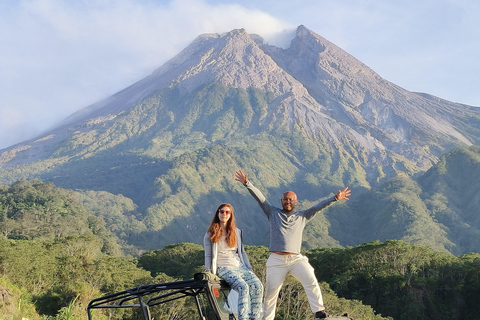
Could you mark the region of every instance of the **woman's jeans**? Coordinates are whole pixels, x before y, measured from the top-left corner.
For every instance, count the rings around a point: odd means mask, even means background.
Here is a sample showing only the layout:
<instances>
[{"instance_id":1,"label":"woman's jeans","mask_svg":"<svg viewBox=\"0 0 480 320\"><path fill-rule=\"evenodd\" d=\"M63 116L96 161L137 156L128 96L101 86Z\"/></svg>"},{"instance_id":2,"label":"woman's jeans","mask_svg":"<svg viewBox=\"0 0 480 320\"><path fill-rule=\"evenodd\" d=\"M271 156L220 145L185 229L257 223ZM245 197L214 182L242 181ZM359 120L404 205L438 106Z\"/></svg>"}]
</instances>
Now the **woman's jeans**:
<instances>
[{"instance_id":1,"label":"woman's jeans","mask_svg":"<svg viewBox=\"0 0 480 320\"><path fill-rule=\"evenodd\" d=\"M239 320L259 319L262 311L263 286L261 282L255 274L244 266L238 268L232 267L218 267L217 275L228 283L230 287L238 293L238 314Z\"/></svg>"}]
</instances>

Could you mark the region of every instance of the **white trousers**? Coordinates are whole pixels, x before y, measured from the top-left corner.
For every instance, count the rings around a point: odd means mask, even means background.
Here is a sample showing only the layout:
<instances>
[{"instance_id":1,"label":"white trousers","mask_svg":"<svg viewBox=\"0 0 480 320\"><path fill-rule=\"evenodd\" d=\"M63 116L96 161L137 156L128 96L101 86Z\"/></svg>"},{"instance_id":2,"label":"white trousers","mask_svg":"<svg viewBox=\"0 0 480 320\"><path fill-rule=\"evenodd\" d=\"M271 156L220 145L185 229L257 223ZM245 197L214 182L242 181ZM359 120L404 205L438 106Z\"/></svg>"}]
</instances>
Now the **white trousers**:
<instances>
[{"instance_id":1,"label":"white trousers","mask_svg":"<svg viewBox=\"0 0 480 320\"><path fill-rule=\"evenodd\" d=\"M296 278L303 286L307 296L312 312L324 310L323 300L320 288L314 273L314 268L308 263L308 258L300 254L286 255L271 253L266 264L267 269L266 274L266 286L264 304L264 320L273 320L275 317L276 304L280 290L287 275L290 274Z\"/></svg>"}]
</instances>

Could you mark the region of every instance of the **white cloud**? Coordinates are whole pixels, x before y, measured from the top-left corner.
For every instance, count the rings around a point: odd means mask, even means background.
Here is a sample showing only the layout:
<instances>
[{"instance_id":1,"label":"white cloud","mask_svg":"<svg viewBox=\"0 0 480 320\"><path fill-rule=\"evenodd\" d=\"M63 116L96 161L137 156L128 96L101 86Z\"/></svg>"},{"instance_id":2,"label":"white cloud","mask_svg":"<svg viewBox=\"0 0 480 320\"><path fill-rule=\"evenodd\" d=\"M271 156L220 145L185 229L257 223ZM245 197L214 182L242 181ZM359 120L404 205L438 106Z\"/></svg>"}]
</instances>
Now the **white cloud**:
<instances>
[{"instance_id":1,"label":"white cloud","mask_svg":"<svg viewBox=\"0 0 480 320\"><path fill-rule=\"evenodd\" d=\"M116 92L147 75L181 50L201 33L226 32L236 28L247 28L249 32L270 35L284 28L285 23L264 12L248 10L237 4L211 5L202 1L180 0L162 3L136 0L99 1L24 0L0 5L0 44L2 48L0 55L0 109L4 115L0 121L0 148L31 138L52 126L77 110ZM15 121L11 121L12 110L15 110Z\"/></svg>"}]
</instances>

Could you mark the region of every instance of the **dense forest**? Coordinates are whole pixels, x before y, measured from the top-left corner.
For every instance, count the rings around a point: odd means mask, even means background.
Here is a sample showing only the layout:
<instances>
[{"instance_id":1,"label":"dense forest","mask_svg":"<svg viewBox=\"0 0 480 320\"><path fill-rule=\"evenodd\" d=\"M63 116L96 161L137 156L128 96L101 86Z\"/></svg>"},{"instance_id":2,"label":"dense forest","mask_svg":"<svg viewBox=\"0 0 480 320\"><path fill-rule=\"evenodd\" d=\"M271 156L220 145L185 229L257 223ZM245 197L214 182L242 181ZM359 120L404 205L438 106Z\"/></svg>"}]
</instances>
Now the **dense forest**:
<instances>
[{"instance_id":1,"label":"dense forest","mask_svg":"<svg viewBox=\"0 0 480 320\"><path fill-rule=\"evenodd\" d=\"M17 315L34 320L86 319L86 306L91 299L110 293L146 284L192 278L195 273L203 270L203 247L193 243L171 244L161 249L139 252L116 235L127 231L128 226L142 228L135 216L135 207L123 198L113 201L112 196L102 192L104 206L111 209L96 214L88 209L94 198L91 194L57 188L53 184L36 181L21 181L11 186L0 186L0 319L11 319ZM390 240L385 242L375 241L352 247L340 248L311 248L305 252L315 269L323 290L325 302L329 311L336 314L346 312L355 319L431 320L440 318L457 319L480 319L477 304L480 299L480 254L474 253L456 256L446 252L435 251L427 246L414 245L401 241ZM289 277L282 291L279 302L278 319L308 319L312 316L300 284ZM256 274L264 281L268 249L263 246L246 246ZM125 311L107 314L95 313L95 319L136 319L136 315ZM155 319L186 319L188 305L184 305L181 310L173 313L158 313ZM119 216L125 210L131 210L131 216ZM115 226L113 231L106 226Z\"/></svg>"}]
</instances>

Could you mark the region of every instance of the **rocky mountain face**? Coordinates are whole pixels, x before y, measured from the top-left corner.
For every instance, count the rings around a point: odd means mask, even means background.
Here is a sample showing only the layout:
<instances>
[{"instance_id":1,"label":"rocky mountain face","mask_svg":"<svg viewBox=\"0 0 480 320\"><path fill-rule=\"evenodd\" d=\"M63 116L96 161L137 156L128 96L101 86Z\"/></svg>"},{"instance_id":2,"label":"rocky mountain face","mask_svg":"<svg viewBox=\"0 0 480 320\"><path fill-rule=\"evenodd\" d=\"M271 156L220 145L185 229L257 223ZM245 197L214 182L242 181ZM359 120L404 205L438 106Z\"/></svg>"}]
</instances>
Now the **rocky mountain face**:
<instances>
[{"instance_id":1,"label":"rocky mountain face","mask_svg":"<svg viewBox=\"0 0 480 320\"><path fill-rule=\"evenodd\" d=\"M401 157L418 169L426 169L436 162L439 156L455 146L478 144L480 133L478 122L478 109L450 102L431 96L407 91L385 80L368 67L333 44L301 25L287 50L265 44L259 36L249 34L244 30L234 30L225 34L209 34L200 36L182 52L144 79L103 101L83 109L69 117L54 130L42 137L3 150L0 164L4 167L19 164L25 164L51 157L59 142L66 141L80 128L84 132L111 125L122 113L162 90L175 88L180 96L187 96L200 87L212 83L224 85L228 88L256 89L273 96L260 117L260 129L264 130L276 126L287 126L290 130L297 124L309 138L321 137L332 145L345 145L351 148L364 150L368 157L362 165L388 165L388 154Z\"/></svg>"},{"instance_id":2,"label":"rocky mountain face","mask_svg":"<svg viewBox=\"0 0 480 320\"><path fill-rule=\"evenodd\" d=\"M233 172L242 167L267 194L278 197L285 188L299 187L306 204L344 185L365 190L400 173L413 176L426 170L438 161L440 156L456 147L476 145L480 143L480 109L447 101L425 94L410 92L387 81L352 56L307 28L299 26L288 50L266 44L259 36L249 34L242 29L222 34L203 34L180 53L144 79L108 98L75 113L45 135L0 151L0 184L10 184L17 180L38 178L66 188L101 190L122 194L134 200L138 207L147 230L142 236L163 245L183 241L198 242L218 203L239 201L235 205L247 212L246 217L257 217L255 204L245 201L244 190L233 181ZM324 217L318 219L316 235L318 245L338 245L339 240L329 235L328 220ZM263 221L258 225L245 227L256 233L252 241L256 244L265 243L265 236L255 228L265 227Z\"/></svg>"},{"instance_id":3,"label":"rocky mountain face","mask_svg":"<svg viewBox=\"0 0 480 320\"><path fill-rule=\"evenodd\" d=\"M383 79L369 68L342 50L304 27L300 27L290 48L283 50L273 47L266 47L265 52L271 56L280 66L304 85L308 92L322 107L322 112L346 126L352 131L348 138L353 141L355 146L377 153L382 150L392 151L406 158L422 169L430 166L448 147L449 142L458 145L470 145L478 141L478 126L473 126L469 119L479 111L466 115L467 107L433 97L409 92ZM468 122L466 127L459 126L459 122Z\"/></svg>"}]
</instances>

